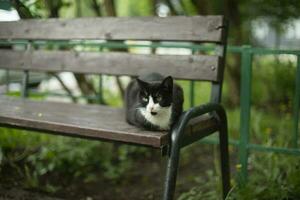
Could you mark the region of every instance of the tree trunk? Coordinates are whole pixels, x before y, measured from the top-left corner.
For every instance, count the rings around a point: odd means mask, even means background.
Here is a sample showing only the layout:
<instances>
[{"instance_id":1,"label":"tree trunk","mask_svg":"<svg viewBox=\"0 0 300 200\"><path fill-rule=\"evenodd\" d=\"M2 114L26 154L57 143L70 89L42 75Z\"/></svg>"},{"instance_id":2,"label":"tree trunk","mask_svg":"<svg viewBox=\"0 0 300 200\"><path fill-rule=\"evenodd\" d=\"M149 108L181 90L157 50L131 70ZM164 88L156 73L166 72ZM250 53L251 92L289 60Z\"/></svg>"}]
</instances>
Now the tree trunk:
<instances>
[{"instance_id":1,"label":"tree trunk","mask_svg":"<svg viewBox=\"0 0 300 200\"><path fill-rule=\"evenodd\" d=\"M101 16L102 15L101 10L100 4L96 1L98 0L91 0L91 7L96 14L96 16Z\"/></svg>"},{"instance_id":2,"label":"tree trunk","mask_svg":"<svg viewBox=\"0 0 300 200\"><path fill-rule=\"evenodd\" d=\"M59 11L62 6L62 1L60 0L46 0L45 2L48 8L49 12L49 17L52 18L58 18L59 16Z\"/></svg>"},{"instance_id":3,"label":"tree trunk","mask_svg":"<svg viewBox=\"0 0 300 200\"><path fill-rule=\"evenodd\" d=\"M116 17L115 2L114 0L105 0L103 1L106 12L106 15L112 17ZM124 99L125 94L125 90L119 77L117 75L116 78L116 82L118 86L119 90L121 94L122 99ZM116 49L114 50L121 51L127 51L127 49L120 48L122 49Z\"/></svg>"},{"instance_id":4,"label":"tree trunk","mask_svg":"<svg viewBox=\"0 0 300 200\"><path fill-rule=\"evenodd\" d=\"M209 12L208 5L206 0L192 0L193 3L197 9L198 14L203 15L207 15Z\"/></svg>"},{"instance_id":5,"label":"tree trunk","mask_svg":"<svg viewBox=\"0 0 300 200\"><path fill-rule=\"evenodd\" d=\"M230 25L230 30L231 34L235 37L232 37L234 46L235 45L240 45L243 41L243 36L241 18L241 14L238 6L239 4L237 0L225 0L224 11L225 16L229 19ZM238 106L240 101L240 82L241 82L240 78L241 60L241 56L234 54L234 61L236 61L232 64L227 64L227 69L229 80L230 95L229 102L228 101L229 106Z\"/></svg>"},{"instance_id":6,"label":"tree trunk","mask_svg":"<svg viewBox=\"0 0 300 200\"><path fill-rule=\"evenodd\" d=\"M115 17L116 15L115 4L114 0L105 0L103 1L106 12L106 15L109 16Z\"/></svg>"}]
</instances>

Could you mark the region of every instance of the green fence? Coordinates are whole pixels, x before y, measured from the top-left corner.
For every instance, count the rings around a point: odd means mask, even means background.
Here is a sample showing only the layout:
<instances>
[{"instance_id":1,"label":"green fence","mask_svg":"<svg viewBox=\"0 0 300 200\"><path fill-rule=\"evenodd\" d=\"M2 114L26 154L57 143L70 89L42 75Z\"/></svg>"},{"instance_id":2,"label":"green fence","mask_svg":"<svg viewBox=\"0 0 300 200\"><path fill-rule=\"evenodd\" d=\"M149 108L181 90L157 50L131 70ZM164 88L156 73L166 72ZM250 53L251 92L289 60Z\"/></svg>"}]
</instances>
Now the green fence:
<instances>
[{"instance_id":1,"label":"green fence","mask_svg":"<svg viewBox=\"0 0 300 200\"><path fill-rule=\"evenodd\" d=\"M241 71L241 100L240 107L241 105L240 122L240 140L238 144L239 146L239 156L241 167L241 175L240 177L242 182L246 182L247 174L248 158L249 150L268 151L279 153L284 153L289 154L300 155L300 149L298 149L298 131L299 115L300 93L300 50L297 51L289 50L265 49L261 48L253 48L250 46L245 46L241 47L233 47L229 48L229 52L231 51L236 53L240 53L242 58ZM295 86L295 90L293 104L293 127L292 138L293 148L268 147L249 143L250 127L250 121L251 93L252 69L253 55L266 55L268 54L276 55L281 54L288 54L295 55L297 59Z\"/></svg>"},{"instance_id":2,"label":"green fence","mask_svg":"<svg viewBox=\"0 0 300 200\"><path fill-rule=\"evenodd\" d=\"M240 170L239 177L241 182L245 182L247 178L247 168L248 164L249 150L255 150L260 151L300 155L300 149L298 148L299 118L300 96L300 50L284 50L260 48L254 48L250 46L228 46L227 53L239 54L241 57L241 71L240 114L240 140L229 139L230 144L236 146L239 150L239 163L241 168ZM252 69L253 56L268 55L274 55L287 54L296 56L297 60L296 65L296 70L295 89L293 103L293 118L292 147L290 148L258 145L250 143L249 139L250 131L251 97ZM160 48L182 48L189 49L193 52L201 51L209 53L212 52L217 52L221 49L217 46L207 45L201 45L185 43L159 43L161 42L144 44L128 44L120 42L87 41L86 41L30 41L34 47L40 46L44 46L52 48L61 47L69 47L88 46L102 51L104 49L120 49L136 47L146 47L151 49ZM22 46L26 46L29 41L0 41L1 46L13 45ZM101 104L102 100L102 79L100 74L99 76L99 93L97 97L82 96L85 98L96 98ZM190 83L190 105L194 106L194 91L195 89L193 80ZM207 139L203 142L212 143L218 143L217 140ZM9 82L9 78L7 78L7 85Z\"/></svg>"}]
</instances>

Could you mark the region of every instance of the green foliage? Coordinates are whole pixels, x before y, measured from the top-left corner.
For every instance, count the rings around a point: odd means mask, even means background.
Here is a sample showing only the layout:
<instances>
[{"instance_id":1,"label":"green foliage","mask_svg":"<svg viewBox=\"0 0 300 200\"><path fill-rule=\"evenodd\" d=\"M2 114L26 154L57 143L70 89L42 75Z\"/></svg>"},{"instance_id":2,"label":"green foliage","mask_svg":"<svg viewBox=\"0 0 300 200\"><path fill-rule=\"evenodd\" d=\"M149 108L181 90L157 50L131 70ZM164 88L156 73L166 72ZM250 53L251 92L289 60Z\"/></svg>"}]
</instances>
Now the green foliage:
<instances>
[{"instance_id":1,"label":"green foliage","mask_svg":"<svg viewBox=\"0 0 300 200\"><path fill-rule=\"evenodd\" d=\"M120 16L153 16L154 14L154 5L152 0L116 0L116 7L117 15Z\"/></svg>"},{"instance_id":2,"label":"green foliage","mask_svg":"<svg viewBox=\"0 0 300 200\"><path fill-rule=\"evenodd\" d=\"M3 155L2 148L0 148L0 170L1 168L3 157Z\"/></svg>"},{"instance_id":3,"label":"green foliage","mask_svg":"<svg viewBox=\"0 0 300 200\"><path fill-rule=\"evenodd\" d=\"M213 170L209 170L207 171L206 172L206 179L202 177L197 176L196 178L195 176L196 187L194 187L189 191L180 195L178 199L179 200L200 200L198 199L212 200L219 199L220 195L219 178L215 173Z\"/></svg>"},{"instance_id":4,"label":"green foliage","mask_svg":"<svg viewBox=\"0 0 300 200\"><path fill-rule=\"evenodd\" d=\"M281 112L285 111L290 110L291 106L292 96L294 93L294 83L296 71L295 62L293 62L292 57L287 56L282 58L271 56L260 56L255 59L253 65L252 98L253 103L258 106L268 108L269 104L269 109L274 105L280 105ZM278 108L277 106L274 108ZM285 106L284 108L281 106Z\"/></svg>"},{"instance_id":5,"label":"green foliage","mask_svg":"<svg viewBox=\"0 0 300 200\"><path fill-rule=\"evenodd\" d=\"M268 153L256 153L251 151L249 159L249 180L246 186L240 188L235 181L234 172L232 179L233 188L228 198L226 199L237 200L255 200L274 199L278 200L291 199L295 200L300 198L300 179L299 173L300 161L298 156L288 156L284 154ZM252 123L251 135L252 143L259 143L268 146L289 147L289 143L291 142L290 134L286 134L291 132L290 120L286 119L282 120L282 116L274 115L274 113L268 113L256 109L252 111L251 121ZM180 195L179 200L196 200L201 199L214 200L220 198L220 177L218 171L218 163L216 163L216 168L215 172L208 172L207 177L209 179L201 182L202 178L198 176L195 177L196 182L198 182L197 186L186 192ZM227 110L229 122L229 128L230 138L234 138L238 139L239 135L239 110ZM235 170L239 170L239 166L237 165ZM232 151L231 152L231 156L235 155Z\"/></svg>"},{"instance_id":6,"label":"green foliage","mask_svg":"<svg viewBox=\"0 0 300 200\"><path fill-rule=\"evenodd\" d=\"M289 147L292 140L292 122L291 113L283 113L276 115L272 112L265 112L262 110L252 109L251 123L251 143L255 143L264 144L268 146L272 146Z\"/></svg>"},{"instance_id":7,"label":"green foliage","mask_svg":"<svg viewBox=\"0 0 300 200\"><path fill-rule=\"evenodd\" d=\"M194 90L193 92L190 88L191 82L189 81L182 81L177 81L177 83L183 88L184 92L184 109L186 110L191 107L192 107L190 100L191 98L191 93L194 93L194 106L198 106L202 104L208 103L210 99L210 94L209 92L211 88L211 84L197 81L194 82Z\"/></svg>"},{"instance_id":8,"label":"green foliage","mask_svg":"<svg viewBox=\"0 0 300 200\"><path fill-rule=\"evenodd\" d=\"M298 0L278 1L258 0L253 0L251 4L249 5L250 9L248 8L249 12L250 10L252 16L259 17L269 17L271 18L273 22L272 22L275 26L279 24L284 25L289 21L287 20L296 19L299 17L300 6L300 2Z\"/></svg>"},{"instance_id":9,"label":"green foliage","mask_svg":"<svg viewBox=\"0 0 300 200\"><path fill-rule=\"evenodd\" d=\"M125 145L117 146L110 143L97 142L59 136L54 136L13 129L1 128L0 141L1 159L4 164L14 165L19 173L25 177L24 186L31 188L42 187L50 193L49 188L55 190L54 185L48 182L41 185L41 181L44 175L50 173L63 174L66 179L70 178L73 179L79 178L86 182L94 181L98 176L98 172L109 180L118 181L131 166L132 160L128 158L131 154L136 153L142 155L146 155L145 149ZM16 164L21 162L24 164L18 166Z\"/></svg>"},{"instance_id":10,"label":"green foliage","mask_svg":"<svg viewBox=\"0 0 300 200\"><path fill-rule=\"evenodd\" d=\"M290 199L295 200L300 198L300 189L299 184L300 178L300 169L299 171L300 162L298 158L292 156L280 155L272 153L269 153L264 155L260 154L251 154L250 161L251 168L251 172L248 183L242 187L236 187L231 193L228 199L238 199L251 200L255 199L262 200L272 199L281 200Z\"/></svg>"},{"instance_id":11,"label":"green foliage","mask_svg":"<svg viewBox=\"0 0 300 200\"><path fill-rule=\"evenodd\" d=\"M197 15L198 13L198 12L195 6L191 0L182 0L182 6L185 11L187 14L192 16L193 15Z\"/></svg>"}]
</instances>

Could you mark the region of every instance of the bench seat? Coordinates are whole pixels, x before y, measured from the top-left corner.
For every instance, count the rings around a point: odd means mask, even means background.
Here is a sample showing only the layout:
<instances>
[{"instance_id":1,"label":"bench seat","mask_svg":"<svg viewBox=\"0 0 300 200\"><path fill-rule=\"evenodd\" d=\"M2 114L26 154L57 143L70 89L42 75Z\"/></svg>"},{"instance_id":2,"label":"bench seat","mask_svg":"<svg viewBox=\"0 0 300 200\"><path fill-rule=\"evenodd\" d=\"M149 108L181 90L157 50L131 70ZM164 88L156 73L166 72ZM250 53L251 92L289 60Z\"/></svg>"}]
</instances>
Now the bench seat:
<instances>
[{"instance_id":1,"label":"bench seat","mask_svg":"<svg viewBox=\"0 0 300 200\"><path fill-rule=\"evenodd\" d=\"M168 133L164 131L160 131L156 132L152 131L147 131L128 124L125 120L123 109L97 105L85 105L69 103L46 102L27 100L4 96L0 96L0 124L4 126L9 126L17 128L21 128L40 131L68 136L81 137L91 139L117 141L161 148L169 143ZM217 129L217 121L211 117L205 116L192 121L186 129L188 135L209 130L214 131Z\"/></svg>"}]
</instances>

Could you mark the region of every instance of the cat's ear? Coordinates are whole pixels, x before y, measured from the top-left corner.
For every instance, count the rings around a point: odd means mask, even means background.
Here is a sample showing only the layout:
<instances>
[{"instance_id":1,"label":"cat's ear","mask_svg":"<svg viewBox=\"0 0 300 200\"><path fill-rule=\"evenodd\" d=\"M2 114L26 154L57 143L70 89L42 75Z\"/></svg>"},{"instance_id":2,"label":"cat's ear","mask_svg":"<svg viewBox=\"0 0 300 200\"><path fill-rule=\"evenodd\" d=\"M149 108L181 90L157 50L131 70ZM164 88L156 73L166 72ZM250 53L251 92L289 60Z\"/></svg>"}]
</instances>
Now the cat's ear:
<instances>
[{"instance_id":1,"label":"cat's ear","mask_svg":"<svg viewBox=\"0 0 300 200\"><path fill-rule=\"evenodd\" d=\"M140 80L142 79L136 78L136 80L140 88L143 89L147 88L148 84L147 82Z\"/></svg>"},{"instance_id":2,"label":"cat's ear","mask_svg":"<svg viewBox=\"0 0 300 200\"><path fill-rule=\"evenodd\" d=\"M161 85L165 88L172 91L173 87L173 78L170 76L166 77L162 82Z\"/></svg>"}]
</instances>

